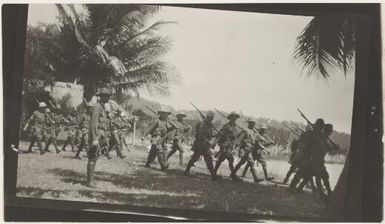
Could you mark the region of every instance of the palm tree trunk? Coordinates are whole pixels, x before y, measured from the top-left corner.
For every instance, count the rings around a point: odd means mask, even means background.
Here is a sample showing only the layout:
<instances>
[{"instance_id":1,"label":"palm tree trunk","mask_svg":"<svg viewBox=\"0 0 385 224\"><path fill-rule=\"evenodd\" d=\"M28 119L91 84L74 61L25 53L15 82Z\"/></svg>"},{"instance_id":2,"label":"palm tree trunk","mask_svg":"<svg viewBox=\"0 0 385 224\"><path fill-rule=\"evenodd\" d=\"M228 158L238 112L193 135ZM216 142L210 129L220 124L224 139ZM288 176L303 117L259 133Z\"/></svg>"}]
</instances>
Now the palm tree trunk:
<instances>
[{"instance_id":1,"label":"palm tree trunk","mask_svg":"<svg viewBox=\"0 0 385 224\"><path fill-rule=\"evenodd\" d=\"M365 155L366 131L367 98L368 92L369 60L369 47L371 22L368 18L358 17L356 21L356 44L355 67L355 81L354 96L352 125L351 142L349 152L342 173L336 186L324 215L325 218L339 221L360 221L362 218L362 210L361 205L362 199L363 179L364 171L363 167Z\"/></svg>"}]
</instances>

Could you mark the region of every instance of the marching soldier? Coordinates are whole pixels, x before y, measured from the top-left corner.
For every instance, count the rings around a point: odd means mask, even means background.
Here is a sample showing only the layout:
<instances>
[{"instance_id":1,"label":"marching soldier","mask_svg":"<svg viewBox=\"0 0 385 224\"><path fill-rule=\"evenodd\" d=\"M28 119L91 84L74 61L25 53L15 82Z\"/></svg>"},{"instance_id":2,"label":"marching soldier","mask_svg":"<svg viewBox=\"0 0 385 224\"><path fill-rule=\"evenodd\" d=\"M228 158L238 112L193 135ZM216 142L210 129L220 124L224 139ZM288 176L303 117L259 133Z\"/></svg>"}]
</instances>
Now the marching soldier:
<instances>
[{"instance_id":1,"label":"marching soldier","mask_svg":"<svg viewBox=\"0 0 385 224\"><path fill-rule=\"evenodd\" d=\"M175 123L177 126L174 135L174 137L172 145L172 149L167 156L167 160L177 151L179 151L179 160L180 166L183 166L183 155L184 151L182 145L182 144L184 141L184 134L190 130L191 128L192 127L182 120L187 116L183 113L179 113L175 116L177 117L177 121Z\"/></svg>"},{"instance_id":2,"label":"marching soldier","mask_svg":"<svg viewBox=\"0 0 385 224\"><path fill-rule=\"evenodd\" d=\"M307 125L306 128L305 132L304 132L298 137L293 137L293 139L291 143L290 142L290 146L292 153L290 157L289 162L291 165L291 166L285 177L284 181L282 182L286 185L290 177L293 173L295 173L298 168L299 161L302 159L303 152L302 151L303 147L300 146L303 140L302 140L308 133L312 131L312 129L310 125Z\"/></svg>"},{"instance_id":3,"label":"marching soldier","mask_svg":"<svg viewBox=\"0 0 385 224\"><path fill-rule=\"evenodd\" d=\"M236 121L240 116L235 112L231 112L227 117L230 121L222 127L220 131L220 135L217 136L217 141L220 148L219 156L214 169L214 171L216 174L222 162L227 159L229 164L230 172L230 177L234 180L240 180L234 174L234 157L232 153L233 150L235 145L235 141L237 140L237 136L239 135L239 131L237 126Z\"/></svg>"},{"instance_id":4,"label":"marching soldier","mask_svg":"<svg viewBox=\"0 0 385 224\"><path fill-rule=\"evenodd\" d=\"M61 153L57 145L57 136L59 133L61 129L61 124L65 123L63 117L59 112L61 108L58 104L57 107L53 107L52 109L52 113L47 107L46 111L48 118L49 116L46 137L46 142L45 151L49 152L49 148L50 144L53 144L57 153Z\"/></svg>"},{"instance_id":5,"label":"marching soldier","mask_svg":"<svg viewBox=\"0 0 385 224\"><path fill-rule=\"evenodd\" d=\"M68 123L65 129L66 132L67 130L67 134L68 136L62 148L62 151L66 151L66 147L69 143L70 145L73 153L75 150L75 137L78 127L78 123L76 118L76 114L72 114L67 117Z\"/></svg>"},{"instance_id":6,"label":"marching soldier","mask_svg":"<svg viewBox=\"0 0 385 224\"><path fill-rule=\"evenodd\" d=\"M88 150L89 146L89 139L90 119L90 115L92 107L93 106L87 103L86 106L86 111L82 113L79 119L79 127L81 135L80 138L80 143L78 147L78 149L75 155L76 160L77 159L81 159L80 154L80 152L84 149Z\"/></svg>"},{"instance_id":7,"label":"marching soldier","mask_svg":"<svg viewBox=\"0 0 385 224\"><path fill-rule=\"evenodd\" d=\"M260 141L257 139L259 138L255 132L256 132L255 127L256 122L251 118L250 117L247 121L248 125L248 128L243 131L240 138L240 148L244 151L244 155L243 156L237 165L235 166L234 171L234 176L242 165L247 162L253 177L254 183L258 183L264 180L257 177L257 172L255 166L255 160L253 154L260 146L259 147Z\"/></svg>"},{"instance_id":8,"label":"marching soldier","mask_svg":"<svg viewBox=\"0 0 385 224\"><path fill-rule=\"evenodd\" d=\"M27 121L25 126L22 130L27 131L30 126L31 128L31 135L30 144L28 150L28 152L32 152L32 148L35 142L36 142L39 148L41 154L42 156L45 152L43 147L42 140L47 122L47 118L45 112L47 105L43 102L39 102L38 110L35 111Z\"/></svg>"},{"instance_id":9,"label":"marching soldier","mask_svg":"<svg viewBox=\"0 0 385 224\"><path fill-rule=\"evenodd\" d=\"M107 153L107 157L108 159L112 159L112 158L109 153L114 148L115 148L117 155L122 159L124 159L126 156L123 155L121 150L123 149L121 147L122 145L119 131L123 128L123 123L119 115L120 115L120 112L116 111L113 113L111 113L109 117L110 121L110 130L111 128L109 143L109 147Z\"/></svg>"},{"instance_id":10,"label":"marching soldier","mask_svg":"<svg viewBox=\"0 0 385 224\"><path fill-rule=\"evenodd\" d=\"M214 170L213 164L212 155L210 148L214 148L214 143L211 139L215 137L214 132L215 130L213 126L212 122L214 118L214 111L208 111L205 117L204 121L197 124L196 129L194 145L194 153L188 163L184 174L187 176L190 176L190 169L199 158L202 155L204 158L207 167L210 173L213 180L217 180L219 178Z\"/></svg>"},{"instance_id":11,"label":"marching soldier","mask_svg":"<svg viewBox=\"0 0 385 224\"><path fill-rule=\"evenodd\" d=\"M106 88L102 88L97 94L100 98L99 102L92 108L91 113L91 119L89 133L89 144L90 146L88 152L87 175L87 187L96 187L94 180L94 175L96 163L99 157L101 144L105 144L107 138L106 127L107 126L106 121L107 121L105 107L106 109L106 104L109 100L110 96L110 91Z\"/></svg>"},{"instance_id":12,"label":"marching soldier","mask_svg":"<svg viewBox=\"0 0 385 224\"><path fill-rule=\"evenodd\" d=\"M315 167L314 165L316 161L315 156L317 151L322 147L321 143L321 139L323 139L322 132L323 128L325 124L323 119L317 119L314 125L312 125L312 131L308 132L301 137L300 146L299 152L301 152L298 163L298 170L295 175L288 189L290 192L294 192L296 189L299 190L303 188L305 184L312 180L315 172ZM302 182L297 189L297 185L301 180L302 178ZM318 182L317 184L316 182L318 190L321 187Z\"/></svg>"},{"instance_id":13,"label":"marching soldier","mask_svg":"<svg viewBox=\"0 0 385 224\"><path fill-rule=\"evenodd\" d=\"M129 120L128 115L127 113L122 111L120 115L121 116L122 126L120 130L119 131L119 136L121 144L121 149L123 150L124 146L128 152L130 151L129 147L126 141L126 136L128 132L129 128L131 128L130 122L133 120L138 119L132 115L131 114L132 118L130 119Z\"/></svg>"},{"instance_id":14,"label":"marching soldier","mask_svg":"<svg viewBox=\"0 0 385 224\"><path fill-rule=\"evenodd\" d=\"M166 170L168 167L166 156L167 147L166 144L168 140L168 133L177 127L176 125L168 120L168 115L171 113L166 109L162 109L158 111L159 118L154 121L150 126L149 130L146 132L145 136L151 135L151 149L150 149L145 167L150 167L150 165L155 159L157 157L162 171Z\"/></svg>"}]
</instances>

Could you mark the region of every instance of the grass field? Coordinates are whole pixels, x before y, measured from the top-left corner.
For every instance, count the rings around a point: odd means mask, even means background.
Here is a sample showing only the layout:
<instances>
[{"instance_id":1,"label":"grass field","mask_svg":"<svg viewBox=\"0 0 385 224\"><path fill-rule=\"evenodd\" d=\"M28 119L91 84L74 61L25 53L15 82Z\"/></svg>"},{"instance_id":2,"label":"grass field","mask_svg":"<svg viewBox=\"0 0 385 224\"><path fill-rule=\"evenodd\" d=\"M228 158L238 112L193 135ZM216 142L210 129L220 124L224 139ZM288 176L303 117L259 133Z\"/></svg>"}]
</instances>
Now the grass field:
<instances>
[{"instance_id":1,"label":"grass field","mask_svg":"<svg viewBox=\"0 0 385 224\"><path fill-rule=\"evenodd\" d=\"M98 160L96 168L96 176L97 188L93 189L85 187L87 158L82 154L83 160L73 159L74 153L68 151L59 153L47 153L42 156L37 151L29 154L21 153L27 149L27 142L20 142L20 151L18 163L17 184L17 196L24 197L104 203L137 205L142 206L210 210L259 214L267 214L287 216L296 216L319 217L326 205L317 195L307 191L301 194L291 194L287 192L287 187L277 183L281 182L289 167L287 162L274 160L268 161L268 169L271 175L275 177L275 182L263 182L259 184L254 184L249 172L243 182L231 182L227 162L223 163L218 173L225 178L215 182L211 181L210 177L203 161L198 161L192 169L192 177L183 176L184 169L178 165L178 154L170 159L170 168L165 172L159 171L159 164L153 164L152 168L145 168L144 164L147 156L147 149L143 147L136 147L129 152L124 153L128 156L121 161L113 151L113 160L108 160L103 156ZM331 182L333 189L344 165L338 164L328 164L327 168L331 176ZM185 152L185 164L189 158L192 152ZM262 178L262 168L257 166L258 174Z\"/></svg>"}]
</instances>

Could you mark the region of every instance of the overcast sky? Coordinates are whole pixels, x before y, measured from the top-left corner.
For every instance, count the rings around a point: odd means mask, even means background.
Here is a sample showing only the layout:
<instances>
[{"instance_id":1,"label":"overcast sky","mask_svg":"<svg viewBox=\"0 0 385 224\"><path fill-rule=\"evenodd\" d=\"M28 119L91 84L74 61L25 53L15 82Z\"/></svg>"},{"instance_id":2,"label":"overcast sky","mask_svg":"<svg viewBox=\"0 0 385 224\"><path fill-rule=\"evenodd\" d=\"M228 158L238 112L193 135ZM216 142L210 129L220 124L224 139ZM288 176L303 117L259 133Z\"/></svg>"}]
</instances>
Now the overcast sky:
<instances>
[{"instance_id":1,"label":"overcast sky","mask_svg":"<svg viewBox=\"0 0 385 224\"><path fill-rule=\"evenodd\" d=\"M197 9L193 9L174 7L163 7L161 11L154 19L176 21L178 25L169 25L162 30L172 41L172 47L164 59L176 66L180 72L182 80L182 84L171 87L171 97L146 97L172 106L177 109L193 109L190 105L191 101L204 110L214 107L227 111L241 111L245 114L257 117L266 117L281 120L303 121L295 108L301 108L312 121L321 116L327 122L333 123L336 130L350 133L353 97L354 73L344 76L343 72L338 70L332 74L332 79L328 81L315 78L306 78L301 75L301 70L294 62L292 58L296 38L309 22L312 17L293 16ZM34 25L40 21L51 23L55 22L56 10L53 5L31 5L29 12L28 24Z\"/></svg>"}]
</instances>

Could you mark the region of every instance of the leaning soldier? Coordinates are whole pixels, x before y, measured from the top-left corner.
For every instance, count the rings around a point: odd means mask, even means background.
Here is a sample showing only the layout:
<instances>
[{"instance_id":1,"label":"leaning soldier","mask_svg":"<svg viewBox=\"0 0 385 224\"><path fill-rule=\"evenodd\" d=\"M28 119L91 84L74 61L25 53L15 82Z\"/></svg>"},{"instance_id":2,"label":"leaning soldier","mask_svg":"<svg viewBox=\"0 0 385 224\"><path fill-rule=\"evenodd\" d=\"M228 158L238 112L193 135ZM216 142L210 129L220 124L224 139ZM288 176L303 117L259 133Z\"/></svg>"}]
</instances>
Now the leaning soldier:
<instances>
[{"instance_id":1,"label":"leaning soldier","mask_svg":"<svg viewBox=\"0 0 385 224\"><path fill-rule=\"evenodd\" d=\"M234 170L234 176L243 164L247 163L249 166L253 177L254 183L258 183L264 180L262 179L257 177L257 172L255 166L255 159L253 155L254 154L256 149L260 147L261 146L257 145L261 143L258 141L258 137L256 133L255 126L256 122L252 118L248 118L247 122L248 124L248 128L244 130L241 134L240 139L240 145L241 151L242 149L244 153L239 162L235 167Z\"/></svg>"},{"instance_id":2,"label":"leaning soldier","mask_svg":"<svg viewBox=\"0 0 385 224\"><path fill-rule=\"evenodd\" d=\"M213 163L212 154L210 148L214 148L214 143L213 138L215 137L214 128L212 122L214 118L214 111L208 111L205 118L202 122L198 123L196 127L194 146L194 152L192 156L187 165L186 169L184 173L186 176L190 176L190 169L199 158L201 156L203 156L207 167L211 175L212 180L216 180L220 178L217 175L214 170Z\"/></svg>"},{"instance_id":3,"label":"leaning soldier","mask_svg":"<svg viewBox=\"0 0 385 224\"><path fill-rule=\"evenodd\" d=\"M177 151L179 151L179 165L182 166L183 166L183 157L184 151L182 145L182 144L184 141L185 133L189 131L191 128L191 126L187 124L184 120L184 119L186 116L183 112L176 114L177 120L175 123L177 126L173 137L173 141L171 149L172 149L167 156L167 160Z\"/></svg>"},{"instance_id":4,"label":"leaning soldier","mask_svg":"<svg viewBox=\"0 0 385 224\"><path fill-rule=\"evenodd\" d=\"M146 133L145 136L151 135L151 146L145 166L149 168L157 156L162 171L166 170L168 167L167 161L165 155L167 148L166 144L168 140L168 133L172 131L176 126L174 123L168 120L168 115L171 113L166 109L162 109L158 111L159 117L151 124L149 129Z\"/></svg>"},{"instance_id":5,"label":"leaning soldier","mask_svg":"<svg viewBox=\"0 0 385 224\"><path fill-rule=\"evenodd\" d=\"M106 139L105 127L105 123L106 119L101 118L106 118L106 114L105 110L106 104L110 98L110 91L106 88L102 88L96 95L100 97L100 99L92 109L91 112L91 117L89 133L89 144L90 146L88 152L87 175L87 187L96 187L94 180L94 175L96 163L99 157L100 149L100 142L99 144L100 139Z\"/></svg>"},{"instance_id":6,"label":"leaning soldier","mask_svg":"<svg viewBox=\"0 0 385 224\"><path fill-rule=\"evenodd\" d=\"M45 112L47 106L44 102L40 102L38 108L31 116L27 121L25 126L22 130L27 131L30 126L31 134L30 144L28 150L29 153L32 152L32 148L35 143L36 142L39 148L41 155L45 153L42 142L42 140L44 133L45 127L47 123L47 118Z\"/></svg>"},{"instance_id":7,"label":"leaning soldier","mask_svg":"<svg viewBox=\"0 0 385 224\"><path fill-rule=\"evenodd\" d=\"M235 176L234 173L234 157L232 153L234 148L236 139L239 135L239 131L237 126L236 121L240 116L235 112L231 112L227 117L230 121L224 125L221 129L220 131L220 135L218 135L217 140L220 150L219 156L214 169L214 170L216 174L222 162L227 159L229 164L230 172L230 177L234 180L241 180Z\"/></svg>"}]
</instances>

